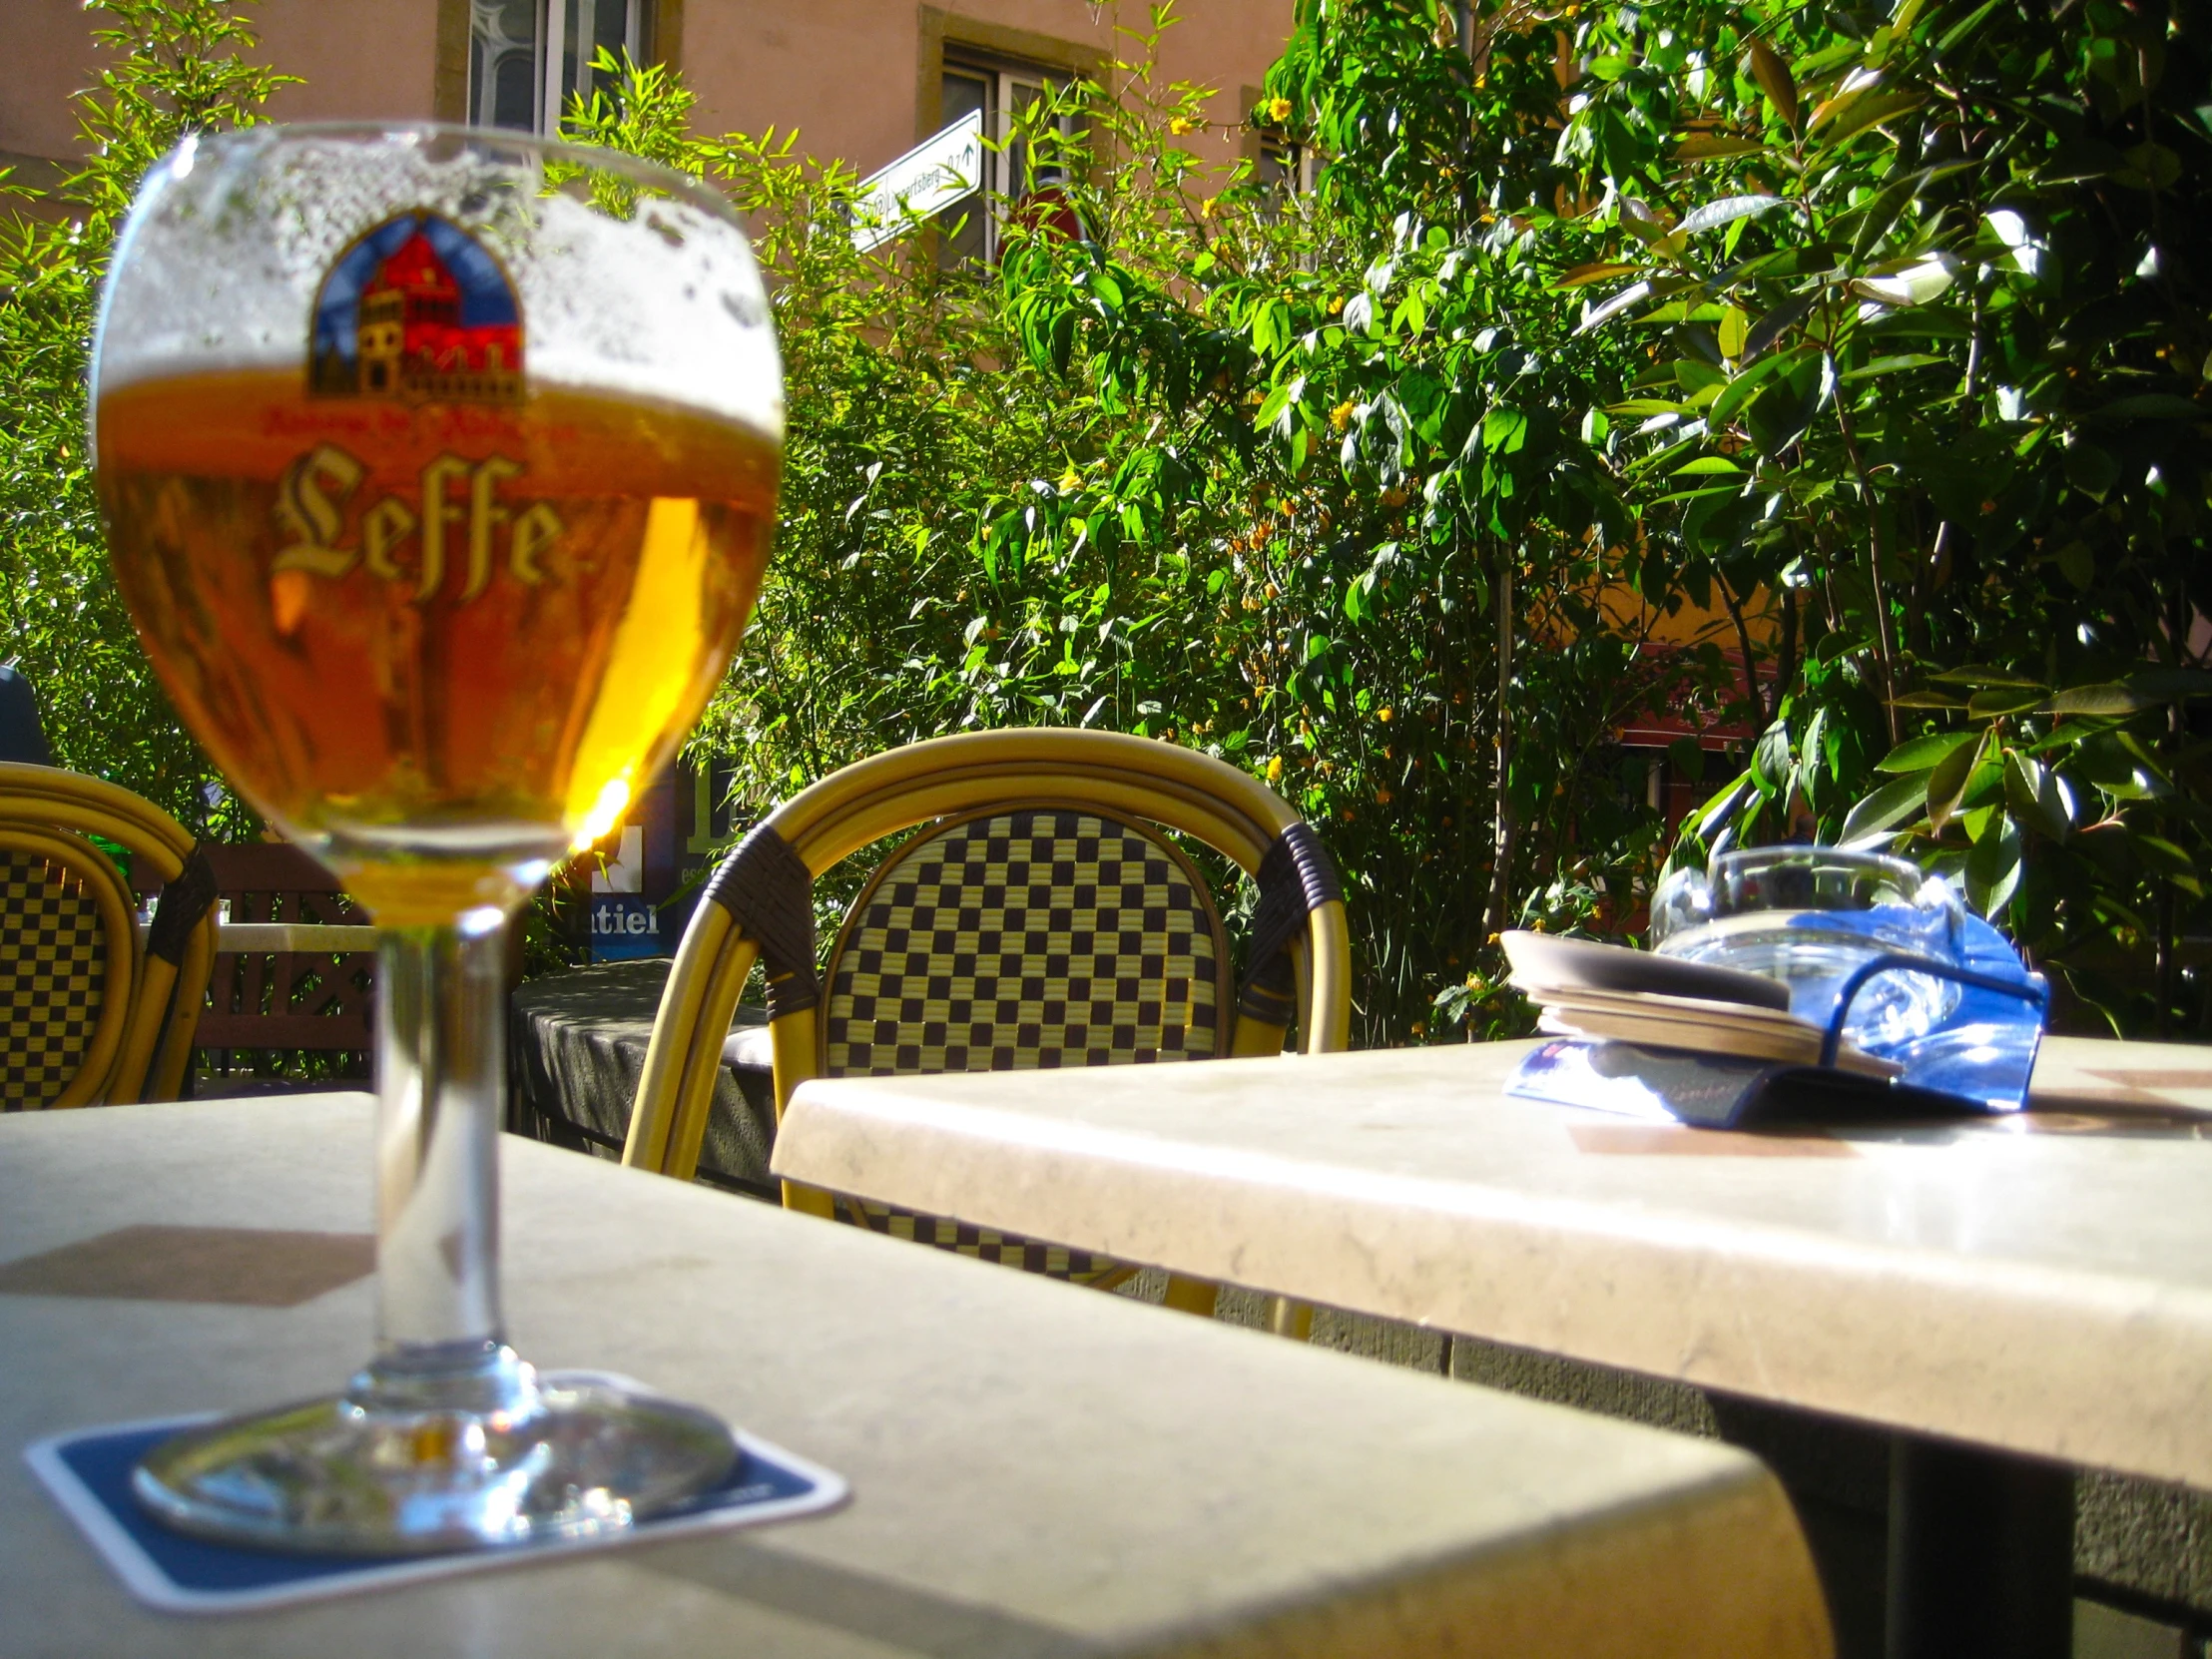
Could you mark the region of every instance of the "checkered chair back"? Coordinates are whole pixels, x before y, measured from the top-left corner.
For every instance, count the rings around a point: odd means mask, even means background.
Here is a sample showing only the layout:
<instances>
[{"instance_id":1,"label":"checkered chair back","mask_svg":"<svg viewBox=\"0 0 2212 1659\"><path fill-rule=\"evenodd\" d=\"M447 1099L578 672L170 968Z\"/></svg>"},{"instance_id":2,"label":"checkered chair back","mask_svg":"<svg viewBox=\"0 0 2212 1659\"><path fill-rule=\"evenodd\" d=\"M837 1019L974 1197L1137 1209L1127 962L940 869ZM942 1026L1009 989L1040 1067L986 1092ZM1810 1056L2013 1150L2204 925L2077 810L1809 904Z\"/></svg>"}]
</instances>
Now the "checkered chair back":
<instances>
[{"instance_id":1,"label":"checkered chair back","mask_svg":"<svg viewBox=\"0 0 2212 1659\"><path fill-rule=\"evenodd\" d=\"M1222 1052L1228 954L1219 916L1203 881L1179 849L1151 830L1076 810L1030 809L971 818L915 838L885 861L848 914L830 957L824 1021L824 1076L899 1075L1171 1061L1215 1057Z\"/></svg>"},{"instance_id":2,"label":"checkered chair back","mask_svg":"<svg viewBox=\"0 0 2212 1659\"><path fill-rule=\"evenodd\" d=\"M176 1099L183 1081L215 946L214 879L204 852L189 831L153 803L104 780L53 767L0 763L0 843L22 848L62 845L61 863L76 873L103 908L114 898L114 924L104 929L108 940L128 940L128 948L114 951L100 1019L121 1018L120 1045L111 1062L83 1064L71 1086L49 1104ZM136 891L153 909L143 936L131 917L138 904Z\"/></svg>"},{"instance_id":3,"label":"checkered chair back","mask_svg":"<svg viewBox=\"0 0 2212 1659\"><path fill-rule=\"evenodd\" d=\"M135 965L136 933L124 878L95 847L75 835L0 826L0 1111L79 1106L100 1098L116 1060L129 1010Z\"/></svg>"},{"instance_id":4,"label":"checkered chair back","mask_svg":"<svg viewBox=\"0 0 2212 1659\"><path fill-rule=\"evenodd\" d=\"M1202 878L1179 849L1151 830L1086 811L1032 808L977 816L923 833L886 858L848 912L830 959L822 1010L824 1076L876 1076L1172 1062L1215 1057L1223 1052L1229 954L1218 912ZM981 1228L846 1198L843 1217L878 1232L1055 1277L1096 1284L1127 1275L1114 1261Z\"/></svg>"}]
</instances>

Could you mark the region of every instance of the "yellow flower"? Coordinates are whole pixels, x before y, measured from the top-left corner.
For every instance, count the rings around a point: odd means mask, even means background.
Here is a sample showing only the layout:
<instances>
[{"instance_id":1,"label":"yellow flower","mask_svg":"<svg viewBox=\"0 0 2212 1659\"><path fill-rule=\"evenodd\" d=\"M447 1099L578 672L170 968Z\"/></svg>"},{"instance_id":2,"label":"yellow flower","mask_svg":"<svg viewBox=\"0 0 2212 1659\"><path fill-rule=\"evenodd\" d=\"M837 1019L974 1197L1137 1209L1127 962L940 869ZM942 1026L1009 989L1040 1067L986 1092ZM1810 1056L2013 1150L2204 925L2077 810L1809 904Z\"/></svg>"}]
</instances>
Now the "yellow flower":
<instances>
[{"instance_id":1,"label":"yellow flower","mask_svg":"<svg viewBox=\"0 0 2212 1659\"><path fill-rule=\"evenodd\" d=\"M1268 117L1272 122L1280 124L1288 121L1292 114L1292 104L1288 99L1279 97L1270 101L1266 107Z\"/></svg>"},{"instance_id":2,"label":"yellow flower","mask_svg":"<svg viewBox=\"0 0 2212 1659\"><path fill-rule=\"evenodd\" d=\"M1386 724L1393 718L1394 710L1389 706L1384 706L1377 711L1377 717L1380 722Z\"/></svg>"},{"instance_id":3,"label":"yellow flower","mask_svg":"<svg viewBox=\"0 0 2212 1659\"><path fill-rule=\"evenodd\" d=\"M1346 301L1343 296L1336 296L1330 301L1330 314L1335 315L1341 314L1345 307Z\"/></svg>"},{"instance_id":4,"label":"yellow flower","mask_svg":"<svg viewBox=\"0 0 2212 1659\"><path fill-rule=\"evenodd\" d=\"M1330 410L1330 421L1333 429L1340 431L1346 430L1357 411L1356 401L1348 400Z\"/></svg>"},{"instance_id":5,"label":"yellow flower","mask_svg":"<svg viewBox=\"0 0 2212 1659\"><path fill-rule=\"evenodd\" d=\"M1213 210L1213 198L1202 198L1197 205L1197 212L1202 217L1210 216Z\"/></svg>"},{"instance_id":6,"label":"yellow flower","mask_svg":"<svg viewBox=\"0 0 2212 1659\"><path fill-rule=\"evenodd\" d=\"M1082 480L1076 471L1071 465L1059 480L1057 486L1060 493L1065 494L1072 493L1080 489Z\"/></svg>"},{"instance_id":7,"label":"yellow flower","mask_svg":"<svg viewBox=\"0 0 2212 1659\"><path fill-rule=\"evenodd\" d=\"M1279 755L1270 758L1266 770L1266 777L1269 785L1275 785L1280 783L1284 770L1283 758Z\"/></svg>"},{"instance_id":8,"label":"yellow flower","mask_svg":"<svg viewBox=\"0 0 2212 1659\"><path fill-rule=\"evenodd\" d=\"M1170 133L1175 136L1183 136L1195 131L1200 124L1184 117L1174 117L1169 124Z\"/></svg>"}]
</instances>

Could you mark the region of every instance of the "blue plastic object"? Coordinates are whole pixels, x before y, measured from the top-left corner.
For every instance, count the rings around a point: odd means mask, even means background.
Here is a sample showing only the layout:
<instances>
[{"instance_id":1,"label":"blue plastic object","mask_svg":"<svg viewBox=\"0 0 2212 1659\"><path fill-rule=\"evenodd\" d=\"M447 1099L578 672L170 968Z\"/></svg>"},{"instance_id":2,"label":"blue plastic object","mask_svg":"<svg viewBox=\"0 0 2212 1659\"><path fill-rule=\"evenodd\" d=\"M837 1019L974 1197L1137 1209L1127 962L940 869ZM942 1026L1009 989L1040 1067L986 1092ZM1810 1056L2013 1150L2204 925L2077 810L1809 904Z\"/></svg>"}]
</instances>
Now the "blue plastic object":
<instances>
[{"instance_id":1,"label":"blue plastic object","mask_svg":"<svg viewBox=\"0 0 2212 1659\"><path fill-rule=\"evenodd\" d=\"M1525 1058L1506 1085L1507 1094L1710 1128L1740 1128L1758 1119L2013 1112L2025 1106L2048 1003L2047 982L2025 968L2010 945L1985 921L1968 915L1962 937L1964 965L1902 952L1875 954L1842 978L1828 1013L1820 1066L1799 1066L1641 1043L1564 1038L1547 1041ZM1890 1081L1834 1068L1854 1000L1883 974L1906 971L1947 980L1962 987L1957 1002L1936 1026L1908 1040L1866 1043L1866 1052L1902 1066L1902 1076ZM1821 922L1832 929L1851 913L1825 912Z\"/></svg>"},{"instance_id":2,"label":"blue plastic object","mask_svg":"<svg viewBox=\"0 0 2212 1659\"><path fill-rule=\"evenodd\" d=\"M2016 1111L2024 1106L2047 1010L2048 988L2042 977L2027 970L2009 944L1987 922L1969 915L1965 921L1963 966L1892 951L1868 959L1843 980L1828 1019L1820 1065L1832 1067L1853 1002L1865 985L1888 972L1909 971L1959 983L1962 995L1949 1013L1928 1032L1905 1041L1867 1044L1867 1052L1904 1066L1903 1084L1958 1097L1990 1112Z\"/></svg>"}]
</instances>

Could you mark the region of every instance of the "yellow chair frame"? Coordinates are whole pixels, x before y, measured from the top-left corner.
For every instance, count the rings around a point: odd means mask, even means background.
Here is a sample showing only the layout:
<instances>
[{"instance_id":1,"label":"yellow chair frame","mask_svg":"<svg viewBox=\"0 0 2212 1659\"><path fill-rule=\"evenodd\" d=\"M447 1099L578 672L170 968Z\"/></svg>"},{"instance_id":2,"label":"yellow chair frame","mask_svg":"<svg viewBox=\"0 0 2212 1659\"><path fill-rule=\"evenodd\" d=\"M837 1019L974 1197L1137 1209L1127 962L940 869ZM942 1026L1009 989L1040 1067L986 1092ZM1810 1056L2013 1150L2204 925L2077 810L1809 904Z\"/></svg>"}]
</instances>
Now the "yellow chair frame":
<instances>
[{"instance_id":1,"label":"yellow chair frame","mask_svg":"<svg viewBox=\"0 0 2212 1659\"><path fill-rule=\"evenodd\" d=\"M62 834L81 843L121 886L119 873L84 837L95 834L129 849L140 886L163 883L154 926L142 950L127 905L122 936L133 941L134 966L128 1020L102 1095L108 1103L176 1099L180 1093L214 961L217 925L212 876L192 834L161 809L120 786L58 768L0 763L0 829Z\"/></svg>"},{"instance_id":2,"label":"yellow chair frame","mask_svg":"<svg viewBox=\"0 0 2212 1659\"><path fill-rule=\"evenodd\" d=\"M138 939L130 890L113 863L90 841L61 830L0 821L0 851L27 853L80 879L99 915L106 943L100 1011L73 1076L53 1100L37 1103L51 1110L89 1105L101 1099L112 1082L132 1015L132 994L139 970Z\"/></svg>"},{"instance_id":3,"label":"yellow chair frame","mask_svg":"<svg viewBox=\"0 0 2212 1659\"><path fill-rule=\"evenodd\" d=\"M1067 728L967 733L904 746L839 770L779 807L754 833L772 830L816 878L841 860L905 829L1018 801L1148 821L1204 840L1253 875L1289 832L1310 833L1290 806L1258 781L1218 760L1159 741ZM730 1020L761 947L719 902L700 903L680 944L656 1019L623 1154L623 1162L687 1181L694 1177ZM1292 955L1304 1052L1337 1051L1349 1045L1350 951L1343 902L1332 896L1310 906ZM821 1072L821 1023L815 1007L773 1015L770 1026L778 1117L798 1085ZM1283 1052L1288 1026L1246 1009L1237 1014L1230 1050L1233 1056ZM827 1216L830 1196L785 1184L786 1204Z\"/></svg>"}]
</instances>

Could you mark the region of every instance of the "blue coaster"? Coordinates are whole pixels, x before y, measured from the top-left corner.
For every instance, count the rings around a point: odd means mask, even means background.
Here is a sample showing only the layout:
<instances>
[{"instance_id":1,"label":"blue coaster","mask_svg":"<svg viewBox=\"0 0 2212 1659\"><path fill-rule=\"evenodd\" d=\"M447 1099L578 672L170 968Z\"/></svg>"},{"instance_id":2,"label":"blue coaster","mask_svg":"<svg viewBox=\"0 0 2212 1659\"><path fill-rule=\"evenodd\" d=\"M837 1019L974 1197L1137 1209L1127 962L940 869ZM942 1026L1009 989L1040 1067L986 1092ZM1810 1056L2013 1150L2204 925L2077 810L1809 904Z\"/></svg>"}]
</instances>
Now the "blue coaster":
<instances>
[{"instance_id":1,"label":"blue coaster","mask_svg":"<svg viewBox=\"0 0 2212 1659\"><path fill-rule=\"evenodd\" d=\"M216 1613L256 1610L663 1538L765 1523L826 1510L842 1503L850 1489L841 1477L741 1431L736 1434L742 1455L721 1485L618 1534L435 1556L368 1557L294 1554L229 1547L173 1532L144 1513L130 1491L130 1473L143 1453L176 1430L210 1419L211 1413L71 1431L34 1442L24 1452L31 1469L132 1593L150 1606L169 1612Z\"/></svg>"}]
</instances>

